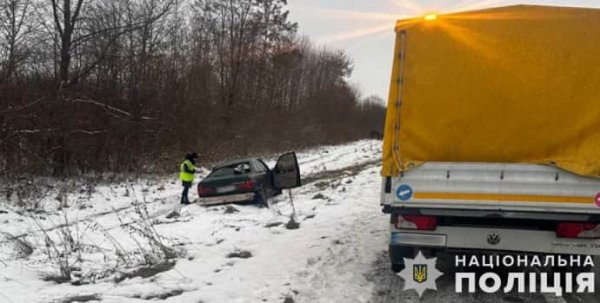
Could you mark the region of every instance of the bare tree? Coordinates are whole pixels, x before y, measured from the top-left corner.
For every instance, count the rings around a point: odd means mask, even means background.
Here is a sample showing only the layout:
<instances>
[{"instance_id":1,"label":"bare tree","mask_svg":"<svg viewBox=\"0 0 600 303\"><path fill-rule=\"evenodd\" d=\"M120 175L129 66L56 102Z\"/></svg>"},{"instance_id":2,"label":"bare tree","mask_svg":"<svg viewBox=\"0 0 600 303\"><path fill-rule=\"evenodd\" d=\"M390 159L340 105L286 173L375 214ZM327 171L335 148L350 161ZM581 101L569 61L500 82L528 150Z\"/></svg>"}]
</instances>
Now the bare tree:
<instances>
[{"instance_id":1,"label":"bare tree","mask_svg":"<svg viewBox=\"0 0 600 303\"><path fill-rule=\"evenodd\" d=\"M347 82L353 67L352 61L343 52L315 47L308 38L296 35L298 25L289 21L286 0L138 0L3 0L0 4L0 167L2 172L45 171L57 174L80 173L87 170L104 171L124 171L144 167L170 169L183 152L194 149L200 152L205 162L243 154L288 149L316 144L334 143L366 137L383 124L384 107L370 98L363 103L359 92Z\"/></svg>"},{"instance_id":2,"label":"bare tree","mask_svg":"<svg viewBox=\"0 0 600 303\"><path fill-rule=\"evenodd\" d=\"M80 20L80 16L85 0L50 0L53 14L55 30L58 32L59 55L58 64L59 68L58 77L58 81L64 84L68 84L69 80L72 54L74 43L73 38L76 26Z\"/></svg>"},{"instance_id":3,"label":"bare tree","mask_svg":"<svg viewBox=\"0 0 600 303\"><path fill-rule=\"evenodd\" d=\"M29 51L28 49L26 37L31 32L32 26L33 5L31 0L5 0L0 5L0 84L3 82L12 78L22 63L26 60Z\"/></svg>"}]
</instances>

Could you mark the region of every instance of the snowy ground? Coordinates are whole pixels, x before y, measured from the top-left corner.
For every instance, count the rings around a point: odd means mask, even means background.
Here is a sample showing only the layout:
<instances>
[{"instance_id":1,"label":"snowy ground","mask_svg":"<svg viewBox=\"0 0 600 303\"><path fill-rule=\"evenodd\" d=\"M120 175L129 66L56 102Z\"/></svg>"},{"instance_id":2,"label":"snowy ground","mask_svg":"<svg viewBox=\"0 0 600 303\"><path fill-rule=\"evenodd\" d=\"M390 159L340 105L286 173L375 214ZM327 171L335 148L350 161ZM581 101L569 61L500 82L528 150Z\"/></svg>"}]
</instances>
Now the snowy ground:
<instances>
[{"instance_id":1,"label":"snowy ground","mask_svg":"<svg viewBox=\"0 0 600 303\"><path fill-rule=\"evenodd\" d=\"M542 296L461 296L454 294L452 274L447 272L438 284L440 291L427 293L422 301L412 292L402 292L403 281L390 271L386 252L388 220L379 207L381 141L361 141L349 145L325 147L299 152L298 156L305 185L293 191L296 215L301 227L297 229L286 228L292 209L287 194L274 198L269 209L252 206L216 207L207 208L193 205L181 209L181 216L169 219L165 216L175 208L179 200L180 187L175 176L165 179L156 178L97 187L94 191L79 187L56 199L58 189L39 202L44 211L24 212L14 209L0 209L0 302L146 302L151 299L168 302L457 302L566 302ZM50 278L58 276L57 260L64 260L65 251L69 252L69 264L73 271L67 284ZM171 263L149 266L168 253L156 248L164 247L175 254ZM584 298L566 299L570 302L597 302ZM275 159L267 159L271 165Z\"/></svg>"},{"instance_id":2,"label":"snowy ground","mask_svg":"<svg viewBox=\"0 0 600 303\"><path fill-rule=\"evenodd\" d=\"M134 181L129 183L99 186L91 193L83 187L67 194L65 199L56 199L57 193L53 192L40 202L43 211L23 212L16 209L4 209L0 215L0 302L77 302L81 301L122 302L144 302L149 299L164 299L168 302L283 302L287 297L296 301L368 301L374 287L367 275L378 253L385 249L387 220L379 208L379 165L381 141L361 141L350 145L323 147L298 153L303 178L311 182L293 191L296 213L301 228L293 230L285 228L292 210L287 194L274 198L270 209L251 206L235 206L235 213L227 213L225 206L206 208L192 205L181 210L181 217L169 219L165 217L178 202L180 189L175 176L168 180ZM145 227L140 221L151 220L166 246L174 247L181 253L173 267L151 268L146 272L136 272L136 267L115 270L116 266L132 265L118 260L118 251L132 253L128 260L142 260L139 251L151 251L145 238L132 233L127 224ZM82 247L75 252L73 281L82 276L83 286L45 280L58 274L56 263L60 256L49 259L55 244L61 253L65 242L72 242ZM249 252L250 256L229 256L236 252ZM348 291L348 285L361 285L354 291ZM65 241L65 230L75 240ZM94 284L87 284L91 277L97 277ZM46 235L52 240L49 249ZM26 250L28 245L34 247L33 251ZM271 164L276 159L267 159Z\"/></svg>"}]
</instances>

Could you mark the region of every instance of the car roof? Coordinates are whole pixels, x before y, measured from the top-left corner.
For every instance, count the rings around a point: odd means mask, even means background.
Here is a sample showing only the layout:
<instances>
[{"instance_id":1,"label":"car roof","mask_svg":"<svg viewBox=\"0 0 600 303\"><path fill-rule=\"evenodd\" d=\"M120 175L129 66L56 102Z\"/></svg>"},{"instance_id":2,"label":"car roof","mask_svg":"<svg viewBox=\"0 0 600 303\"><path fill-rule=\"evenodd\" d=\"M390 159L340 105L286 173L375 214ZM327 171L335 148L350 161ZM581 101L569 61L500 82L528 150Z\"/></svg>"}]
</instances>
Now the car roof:
<instances>
[{"instance_id":1,"label":"car roof","mask_svg":"<svg viewBox=\"0 0 600 303\"><path fill-rule=\"evenodd\" d=\"M242 163L249 162L257 161L259 159L255 158L243 158L245 159L240 159L228 161L217 165L213 167L213 170L216 169L224 167Z\"/></svg>"}]
</instances>

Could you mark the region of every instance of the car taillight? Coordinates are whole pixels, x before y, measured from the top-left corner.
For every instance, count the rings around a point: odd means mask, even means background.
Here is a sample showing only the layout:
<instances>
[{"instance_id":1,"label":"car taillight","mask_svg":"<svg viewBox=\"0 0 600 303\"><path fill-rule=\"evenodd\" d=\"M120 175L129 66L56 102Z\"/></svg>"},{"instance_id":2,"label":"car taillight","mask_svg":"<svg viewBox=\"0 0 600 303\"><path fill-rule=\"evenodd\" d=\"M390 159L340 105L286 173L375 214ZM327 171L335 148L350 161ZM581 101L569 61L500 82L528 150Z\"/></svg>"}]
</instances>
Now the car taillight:
<instances>
[{"instance_id":1,"label":"car taillight","mask_svg":"<svg viewBox=\"0 0 600 303\"><path fill-rule=\"evenodd\" d=\"M251 180L248 180L242 183L238 183L236 184L236 188L240 190L253 190L255 187L255 182Z\"/></svg>"},{"instance_id":2,"label":"car taillight","mask_svg":"<svg viewBox=\"0 0 600 303\"><path fill-rule=\"evenodd\" d=\"M436 230L437 226L437 218L433 216L408 215L407 215L392 215L392 224L398 229L421 230Z\"/></svg>"},{"instance_id":3,"label":"car taillight","mask_svg":"<svg viewBox=\"0 0 600 303\"><path fill-rule=\"evenodd\" d=\"M564 238L573 238L596 239L600 239L600 230L598 224L588 223L570 223L562 222L557 225L556 233L557 237Z\"/></svg>"},{"instance_id":4,"label":"car taillight","mask_svg":"<svg viewBox=\"0 0 600 303\"><path fill-rule=\"evenodd\" d=\"M200 185L198 187L198 192L199 196L205 196L214 193L214 189L212 188Z\"/></svg>"}]
</instances>

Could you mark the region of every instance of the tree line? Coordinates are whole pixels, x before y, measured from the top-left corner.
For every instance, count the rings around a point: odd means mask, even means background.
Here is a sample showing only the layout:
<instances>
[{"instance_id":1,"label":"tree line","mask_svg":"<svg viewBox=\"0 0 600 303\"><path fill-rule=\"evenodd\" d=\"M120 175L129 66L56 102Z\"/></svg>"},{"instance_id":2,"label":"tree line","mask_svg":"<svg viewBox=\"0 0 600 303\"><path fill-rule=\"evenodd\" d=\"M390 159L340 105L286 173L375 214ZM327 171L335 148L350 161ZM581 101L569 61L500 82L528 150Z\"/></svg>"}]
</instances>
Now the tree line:
<instances>
[{"instance_id":1,"label":"tree line","mask_svg":"<svg viewBox=\"0 0 600 303\"><path fill-rule=\"evenodd\" d=\"M298 25L288 19L287 0L0 0L0 173L75 174L90 171L164 170L173 168L186 151L195 150L206 163L234 156L343 142L363 138L382 129L385 110L376 97L361 99L360 92L347 82L352 70L352 62L343 52L314 46L308 38L297 35Z\"/></svg>"}]
</instances>

